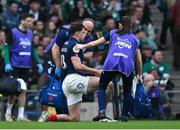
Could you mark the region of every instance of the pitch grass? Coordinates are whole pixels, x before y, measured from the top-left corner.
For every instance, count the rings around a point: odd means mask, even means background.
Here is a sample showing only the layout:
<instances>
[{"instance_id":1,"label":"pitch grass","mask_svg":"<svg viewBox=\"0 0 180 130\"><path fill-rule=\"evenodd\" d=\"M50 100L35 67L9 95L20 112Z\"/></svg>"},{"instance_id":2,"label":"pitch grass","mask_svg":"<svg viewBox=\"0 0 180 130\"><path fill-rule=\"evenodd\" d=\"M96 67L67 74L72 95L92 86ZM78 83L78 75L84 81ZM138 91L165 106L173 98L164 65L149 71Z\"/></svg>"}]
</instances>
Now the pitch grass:
<instances>
[{"instance_id":1,"label":"pitch grass","mask_svg":"<svg viewBox=\"0 0 180 130\"><path fill-rule=\"evenodd\" d=\"M102 122L45 122L41 123L37 122L3 122L5 121L0 122L0 129L180 129L180 120L164 121L157 121L153 120L153 121L148 120L144 121L140 120L138 121L120 122L114 122L110 123Z\"/></svg>"}]
</instances>

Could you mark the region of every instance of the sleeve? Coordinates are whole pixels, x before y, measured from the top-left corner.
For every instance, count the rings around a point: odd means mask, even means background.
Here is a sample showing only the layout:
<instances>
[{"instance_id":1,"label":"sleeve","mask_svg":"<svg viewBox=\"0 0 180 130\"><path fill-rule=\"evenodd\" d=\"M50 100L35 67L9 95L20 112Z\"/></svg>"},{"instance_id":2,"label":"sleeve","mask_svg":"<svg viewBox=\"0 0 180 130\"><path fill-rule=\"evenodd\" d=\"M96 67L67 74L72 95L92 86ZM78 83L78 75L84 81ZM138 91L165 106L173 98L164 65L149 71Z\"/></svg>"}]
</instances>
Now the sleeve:
<instances>
[{"instance_id":1,"label":"sleeve","mask_svg":"<svg viewBox=\"0 0 180 130\"><path fill-rule=\"evenodd\" d=\"M75 53L74 48L76 44L75 44L71 46L71 49L70 56L74 56L78 55L78 52L76 52Z\"/></svg>"},{"instance_id":2,"label":"sleeve","mask_svg":"<svg viewBox=\"0 0 180 130\"><path fill-rule=\"evenodd\" d=\"M40 64L40 62L39 57L35 48L33 44L32 49L32 56L33 60L37 63L35 64Z\"/></svg>"},{"instance_id":3,"label":"sleeve","mask_svg":"<svg viewBox=\"0 0 180 130\"><path fill-rule=\"evenodd\" d=\"M88 39L87 37L83 43L84 44L86 44L94 40L95 39L91 36L88 37ZM93 52L93 48L90 48L86 49L84 53L89 52Z\"/></svg>"},{"instance_id":4,"label":"sleeve","mask_svg":"<svg viewBox=\"0 0 180 130\"><path fill-rule=\"evenodd\" d=\"M110 39L110 32L108 32L103 35L103 36L106 41L109 41Z\"/></svg>"},{"instance_id":5,"label":"sleeve","mask_svg":"<svg viewBox=\"0 0 180 130\"><path fill-rule=\"evenodd\" d=\"M11 47L12 44L13 34L11 30L10 32L8 32L6 41L4 49L4 60L5 64L9 64L10 62L10 56L9 51Z\"/></svg>"},{"instance_id":6,"label":"sleeve","mask_svg":"<svg viewBox=\"0 0 180 130\"><path fill-rule=\"evenodd\" d=\"M67 41L69 37L69 33L67 29L62 29L64 28L60 29L55 40L56 44L61 48L63 44Z\"/></svg>"}]
</instances>

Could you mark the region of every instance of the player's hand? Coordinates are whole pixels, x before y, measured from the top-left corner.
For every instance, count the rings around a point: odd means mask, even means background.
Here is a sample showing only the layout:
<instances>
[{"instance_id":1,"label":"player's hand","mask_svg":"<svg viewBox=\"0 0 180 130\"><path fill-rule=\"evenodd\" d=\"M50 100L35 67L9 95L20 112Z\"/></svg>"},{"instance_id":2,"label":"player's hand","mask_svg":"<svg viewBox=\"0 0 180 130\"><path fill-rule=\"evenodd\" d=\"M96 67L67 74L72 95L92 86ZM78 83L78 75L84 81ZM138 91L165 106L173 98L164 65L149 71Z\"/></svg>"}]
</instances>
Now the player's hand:
<instances>
[{"instance_id":1,"label":"player's hand","mask_svg":"<svg viewBox=\"0 0 180 130\"><path fill-rule=\"evenodd\" d=\"M40 75L43 71L43 66L41 64L37 64L38 69L37 70Z\"/></svg>"},{"instance_id":2,"label":"player's hand","mask_svg":"<svg viewBox=\"0 0 180 130\"><path fill-rule=\"evenodd\" d=\"M59 78L61 74L61 68L60 67L56 67L55 70L55 76L57 76Z\"/></svg>"},{"instance_id":3,"label":"player's hand","mask_svg":"<svg viewBox=\"0 0 180 130\"><path fill-rule=\"evenodd\" d=\"M75 50L73 51L79 52L81 48L82 49L83 49L83 45L81 44L76 44L73 49Z\"/></svg>"},{"instance_id":4,"label":"player's hand","mask_svg":"<svg viewBox=\"0 0 180 130\"><path fill-rule=\"evenodd\" d=\"M97 70L95 74L95 76L100 77L102 72L104 71L101 70Z\"/></svg>"},{"instance_id":5,"label":"player's hand","mask_svg":"<svg viewBox=\"0 0 180 130\"><path fill-rule=\"evenodd\" d=\"M5 67L5 72L8 72L6 73L13 71L13 69L11 65L12 64L6 64Z\"/></svg>"},{"instance_id":6,"label":"player's hand","mask_svg":"<svg viewBox=\"0 0 180 130\"><path fill-rule=\"evenodd\" d=\"M143 75L137 75L137 78L138 82L143 83L142 76Z\"/></svg>"}]
</instances>

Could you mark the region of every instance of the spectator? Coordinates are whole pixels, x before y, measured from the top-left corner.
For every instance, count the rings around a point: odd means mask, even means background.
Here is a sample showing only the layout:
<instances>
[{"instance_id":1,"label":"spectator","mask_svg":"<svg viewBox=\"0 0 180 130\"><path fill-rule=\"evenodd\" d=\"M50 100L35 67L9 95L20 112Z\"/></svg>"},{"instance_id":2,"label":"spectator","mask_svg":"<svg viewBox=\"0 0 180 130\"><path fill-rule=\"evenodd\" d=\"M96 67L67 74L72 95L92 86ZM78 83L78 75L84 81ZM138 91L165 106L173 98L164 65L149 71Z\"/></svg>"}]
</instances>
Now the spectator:
<instances>
[{"instance_id":1,"label":"spectator","mask_svg":"<svg viewBox=\"0 0 180 130\"><path fill-rule=\"evenodd\" d=\"M159 49L160 49L164 50L166 47L166 39L168 28L170 28L171 36L172 36L172 40L174 43L173 32L173 26L171 13L171 9L174 4L176 0L158 0L158 6L159 10L163 13L163 21L161 30L160 39L160 44Z\"/></svg>"},{"instance_id":2,"label":"spectator","mask_svg":"<svg viewBox=\"0 0 180 130\"><path fill-rule=\"evenodd\" d=\"M154 52L153 50L152 57L152 58L150 62L145 64L144 63L143 70L143 75L144 77L147 73L151 73L154 74L156 80L165 80L163 81L167 80L168 81L166 85L165 84L165 89L168 90L172 90L174 88L174 84L171 82L170 77L170 73L169 66L167 64L163 63L162 62L162 52L159 50L155 50ZM173 98L173 94L168 94L169 98L171 99Z\"/></svg>"},{"instance_id":3,"label":"spectator","mask_svg":"<svg viewBox=\"0 0 180 130\"><path fill-rule=\"evenodd\" d=\"M141 50L142 56L143 65L151 61L152 55L152 48L148 45L143 45Z\"/></svg>"},{"instance_id":4,"label":"spectator","mask_svg":"<svg viewBox=\"0 0 180 130\"><path fill-rule=\"evenodd\" d=\"M137 21L133 23L136 23L136 26L141 26L141 29L142 27L145 32L147 37L147 38L149 42L155 42L156 36L154 29L154 27L151 21L147 20L148 21L143 20L144 13L143 11L143 7L139 5L135 8L134 16L137 18L133 18Z\"/></svg>"},{"instance_id":5,"label":"spectator","mask_svg":"<svg viewBox=\"0 0 180 130\"><path fill-rule=\"evenodd\" d=\"M60 4L60 0L52 0L51 3L51 7L49 12L49 16L52 14L57 14L59 19L61 19L61 21L63 21L62 10ZM67 15L67 14L66 13L66 15Z\"/></svg>"},{"instance_id":6,"label":"spectator","mask_svg":"<svg viewBox=\"0 0 180 130\"><path fill-rule=\"evenodd\" d=\"M43 39L42 40L41 44L45 49L47 47L50 42L50 37L49 36L45 36L41 38Z\"/></svg>"},{"instance_id":7,"label":"spectator","mask_svg":"<svg viewBox=\"0 0 180 130\"><path fill-rule=\"evenodd\" d=\"M121 2L116 0L109 0L107 4L110 5L109 8L108 7L106 12L111 14L113 19L116 21L119 21L120 19L120 12L122 8L121 6Z\"/></svg>"},{"instance_id":8,"label":"spectator","mask_svg":"<svg viewBox=\"0 0 180 130\"><path fill-rule=\"evenodd\" d=\"M88 12L84 6L83 1L84 0L75 0L74 5L75 3L75 8L71 11L69 17L69 21L71 22L79 20L83 20L85 18L91 17L90 16Z\"/></svg>"},{"instance_id":9,"label":"spectator","mask_svg":"<svg viewBox=\"0 0 180 130\"><path fill-rule=\"evenodd\" d=\"M34 34L36 34L40 36L41 38L44 34L44 28L45 30L44 22L42 21L36 21L35 23L35 27L33 33Z\"/></svg>"},{"instance_id":10,"label":"spectator","mask_svg":"<svg viewBox=\"0 0 180 130\"><path fill-rule=\"evenodd\" d=\"M103 34L105 34L105 33L110 31L116 28L116 24L114 19L110 16L108 16L104 18L104 25L105 25L103 29Z\"/></svg>"},{"instance_id":11,"label":"spectator","mask_svg":"<svg viewBox=\"0 0 180 130\"><path fill-rule=\"evenodd\" d=\"M12 0L13 1L8 1L8 7L6 11L5 11L1 14L2 20L3 23L2 23L6 30L8 31L13 28L17 26L19 22L19 18L18 7L18 3L16 1Z\"/></svg>"},{"instance_id":12,"label":"spectator","mask_svg":"<svg viewBox=\"0 0 180 130\"><path fill-rule=\"evenodd\" d=\"M35 47L39 46L40 44L41 37L37 34L36 33L33 37L33 43Z\"/></svg>"},{"instance_id":13,"label":"spectator","mask_svg":"<svg viewBox=\"0 0 180 130\"><path fill-rule=\"evenodd\" d=\"M158 116L161 114L162 114L163 111L160 106L160 88L158 86L154 85L154 81L155 79L153 75L151 74L146 74L148 75L144 76L144 80L145 90L148 96L150 97L152 106L154 111L155 111Z\"/></svg>"},{"instance_id":14,"label":"spectator","mask_svg":"<svg viewBox=\"0 0 180 130\"><path fill-rule=\"evenodd\" d=\"M42 45L38 45L40 46L37 46L37 53L40 59L40 63L43 64L44 64L44 57L43 59L44 55L44 47Z\"/></svg>"},{"instance_id":15,"label":"spectator","mask_svg":"<svg viewBox=\"0 0 180 130\"><path fill-rule=\"evenodd\" d=\"M108 14L107 13L107 9L110 5L105 1L100 2L102 1L100 0L91 0L90 3L90 10L89 14L91 14L91 17L95 19L96 23L96 30L101 30L101 29L103 26L102 20L103 18L104 17L111 14L112 13Z\"/></svg>"},{"instance_id":16,"label":"spectator","mask_svg":"<svg viewBox=\"0 0 180 130\"><path fill-rule=\"evenodd\" d=\"M24 13L28 13L29 11L29 1L31 0L21 0L19 4L19 12L20 14Z\"/></svg>"},{"instance_id":17,"label":"spectator","mask_svg":"<svg viewBox=\"0 0 180 130\"><path fill-rule=\"evenodd\" d=\"M168 80L170 77L170 73L168 65L164 63L162 63L162 57L163 59L162 52L159 50L154 50L152 54L152 58L150 62L145 64L144 63L143 70L143 74L144 76L152 70L152 68L156 70L159 76L159 79L163 80L161 79Z\"/></svg>"},{"instance_id":18,"label":"spectator","mask_svg":"<svg viewBox=\"0 0 180 130\"><path fill-rule=\"evenodd\" d=\"M140 41L140 47L145 46L143 45L147 45L153 49L151 50L156 50L157 48L157 46L155 42L150 38L149 39L145 31L144 32L144 28L141 27L143 26L140 26L132 25L135 26L134 30L133 30L137 37Z\"/></svg>"},{"instance_id":19,"label":"spectator","mask_svg":"<svg viewBox=\"0 0 180 130\"><path fill-rule=\"evenodd\" d=\"M175 4L172 8L172 16L173 20L172 18L173 23L172 23L174 26L174 39L175 37L174 41L175 39L174 46L174 52L173 65L174 69L179 71L180 69L180 0L177 0Z\"/></svg>"},{"instance_id":20,"label":"spectator","mask_svg":"<svg viewBox=\"0 0 180 130\"><path fill-rule=\"evenodd\" d=\"M36 22L37 21L39 20L44 22L45 20L45 14L44 13L40 11L40 0L30 0L29 4L30 8L29 10L29 14L32 14L34 17Z\"/></svg>"},{"instance_id":21,"label":"spectator","mask_svg":"<svg viewBox=\"0 0 180 130\"><path fill-rule=\"evenodd\" d=\"M57 13L53 13L49 16L49 20L47 21L53 22L56 26L57 27L63 26L62 25L63 21L60 19Z\"/></svg>"},{"instance_id":22,"label":"spectator","mask_svg":"<svg viewBox=\"0 0 180 130\"><path fill-rule=\"evenodd\" d=\"M147 24L152 23L151 16L151 11L147 3L147 2L144 1L146 0L138 0L138 5L140 5L143 9L143 14L141 22L143 24Z\"/></svg>"},{"instance_id":23,"label":"spectator","mask_svg":"<svg viewBox=\"0 0 180 130\"><path fill-rule=\"evenodd\" d=\"M137 0L131 0L130 3L129 7L128 8L127 15L129 15L129 16L133 14L138 4Z\"/></svg>"},{"instance_id":24,"label":"spectator","mask_svg":"<svg viewBox=\"0 0 180 130\"><path fill-rule=\"evenodd\" d=\"M56 34L56 26L54 22L51 21L50 20L47 24L45 32L45 35L51 37L49 38L53 38Z\"/></svg>"}]
</instances>

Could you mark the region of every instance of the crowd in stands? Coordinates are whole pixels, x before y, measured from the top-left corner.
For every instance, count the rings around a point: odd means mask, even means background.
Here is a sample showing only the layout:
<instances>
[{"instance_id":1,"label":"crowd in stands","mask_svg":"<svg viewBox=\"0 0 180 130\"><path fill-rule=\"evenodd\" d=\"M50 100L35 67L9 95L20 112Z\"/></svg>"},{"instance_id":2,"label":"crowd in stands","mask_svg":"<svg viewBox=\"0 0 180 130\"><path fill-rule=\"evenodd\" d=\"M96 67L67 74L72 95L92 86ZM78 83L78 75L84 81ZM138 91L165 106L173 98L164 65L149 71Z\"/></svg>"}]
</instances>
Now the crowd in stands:
<instances>
[{"instance_id":1,"label":"crowd in stands","mask_svg":"<svg viewBox=\"0 0 180 130\"><path fill-rule=\"evenodd\" d=\"M4 45L7 38L8 40L7 34L10 30L18 25L21 14L26 13L34 15L35 20L33 29L33 43L40 58L40 62L44 65L44 50L58 31L59 27L63 25L69 24L74 21L81 20L85 18L92 18L95 22L95 29L93 33L93 38L96 39L100 38L104 34L114 29L118 25L118 21L120 21L122 16L126 15L130 16L132 23L132 30L140 41L140 46L143 62L143 76L147 94L151 97L154 102L154 108L159 114L159 118L166 119L170 117L171 113L170 103L172 102L173 95L166 94L166 90L172 90L174 86L170 79L170 70L167 64L162 63L163 56L161 51L168 49L166 45L167 29L170 28L172 36L172 42L174 46L174 59L173 66L175 70L180 70L179 48L180 50L180 12L178 8L180 4L179 0L155 0L148 1L144 0L1 0L0 7L0 77L3 77L4 71ZM101 45L94 49L94 54L90 61L86 61L86 65L101 69L108 50L108 44L104 45ZM28 89L32 89L33 84L37 85L36 89L42 88L44 79L42 78L44 74L39 75L36 71L36 65L28 71L30 73ZM154 25L152 19L152 13L150 8L150 4L156 4L158 9L163 13L162 30L158 30ZM84 101L94 101L94 97L91 93L89 96L84 96Z\"/></svg>"}]
</instances>

